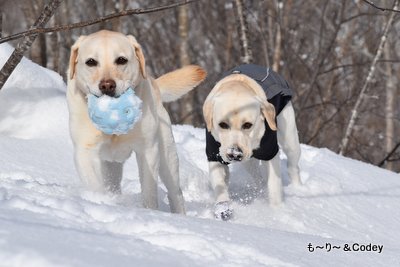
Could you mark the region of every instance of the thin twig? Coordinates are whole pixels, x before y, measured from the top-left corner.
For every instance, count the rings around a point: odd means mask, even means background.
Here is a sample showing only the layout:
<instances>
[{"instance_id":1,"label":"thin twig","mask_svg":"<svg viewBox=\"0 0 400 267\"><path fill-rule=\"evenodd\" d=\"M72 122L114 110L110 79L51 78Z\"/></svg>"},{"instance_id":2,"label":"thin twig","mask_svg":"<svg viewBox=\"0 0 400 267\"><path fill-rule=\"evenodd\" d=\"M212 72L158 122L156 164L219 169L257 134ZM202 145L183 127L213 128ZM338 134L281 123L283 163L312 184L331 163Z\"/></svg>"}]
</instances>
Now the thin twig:
<instances>
[{"instance_id":1,"label":"thin twig","mask_svg":"<svg viewBox=\"0 0 400 267\"><path fill-rule=\"evenodd\" d=\"M400 13L400 10L396 9L398 8L394 9L381 7L376 5L372 2L367 0L361 0L364 2L377 9L383 11L387 11Z\"/></svg>"},{"instance_id":2,"label":"thin twig","mask_svg":"<svg viewBox=\"0 0 400 267\"><path fill-rule=\"evenodd\" d=\"M24 37L41 33L57 32L62 31L66 31L74 29L88 26L120 17L124 16L142 14L151 13L165 10L188 4L190 3L200 1L198 0L186 0L180 2L159 7L156 7L145 9L140 8L136 9L131 9L125 10L107 15L102 17L86 21L65 25L56 26L47 28L35 28L22 32L11 35L6 37L0 38L0 44L6 42Z\"/></svg>"},{"instance_id":3,"label":"thin twig","mask_svg":"<svg viewBox=\"0 0 400 267\"><path fill-rule=\"evenodd\" d=\"M397 143L390 152L386 155L384 159L380 161L377 165L380 167L381 167L388 161L390 161L390 158L396 151L400 146L400 143Z\"/></svg>"},{"instance_id":4,"label":"thin twig","mask_svg":"<svg viewBox=\"0 0 400 267\"><path fill-rule=\"evenodd\" d=\"M364 65L372 63L372 61L366 61L364 62L352 64L349 64L337 65L325 70L320 71L318 74L319 75L327 74L328 73L337 70L337 69L357 67L363 67ZM388 63L395 64L400 63L400 59L381 59L383 60L378 60L377 63Z\"/></svg>"}]
</instances>

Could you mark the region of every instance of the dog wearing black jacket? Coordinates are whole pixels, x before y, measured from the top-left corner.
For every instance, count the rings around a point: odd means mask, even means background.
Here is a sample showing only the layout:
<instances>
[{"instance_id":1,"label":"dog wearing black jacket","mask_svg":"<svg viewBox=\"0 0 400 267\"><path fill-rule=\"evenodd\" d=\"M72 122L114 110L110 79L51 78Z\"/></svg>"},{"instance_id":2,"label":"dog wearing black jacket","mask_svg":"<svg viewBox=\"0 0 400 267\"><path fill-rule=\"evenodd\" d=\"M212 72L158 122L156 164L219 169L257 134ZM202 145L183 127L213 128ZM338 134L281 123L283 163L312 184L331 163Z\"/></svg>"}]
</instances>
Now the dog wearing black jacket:
<instances>
[{"instance_id":1,"label":"dog wearing black jacket","mask_svg":"<svg viewBox=\"0 0 400 267\"><path fill-rule=\"evenodd\" d=\"M214 87L208 96L203 106L203 112L206 123L206 152L209 165L210 182L214 190L216 201L214 213L216 218L225 220L230 219L233 213L230 203L230 199L228 190L229 172L228 164L240 161L260 161L260 172L264 178L268 180L268 197L271 205L279 205L283 200L282 178L280 172L279 144L287 156L288 171L292 184L301 185L300 173L298 164L300 156L300 147L294 111L291 101L292 91L287 81L278 74L268 68L256 65L246 64L237 67L227 72L224 76Z\"/></svg>"}]
</instances>

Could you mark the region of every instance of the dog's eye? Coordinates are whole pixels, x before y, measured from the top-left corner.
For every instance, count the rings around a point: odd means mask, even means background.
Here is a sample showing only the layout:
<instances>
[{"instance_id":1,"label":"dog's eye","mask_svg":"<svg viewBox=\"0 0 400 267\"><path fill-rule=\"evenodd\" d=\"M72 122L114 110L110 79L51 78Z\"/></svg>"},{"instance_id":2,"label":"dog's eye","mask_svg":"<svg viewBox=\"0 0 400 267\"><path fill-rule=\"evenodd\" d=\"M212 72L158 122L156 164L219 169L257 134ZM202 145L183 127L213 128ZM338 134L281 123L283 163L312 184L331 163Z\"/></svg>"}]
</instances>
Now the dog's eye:
<instances>
[{"instance_id":1,"label":"dog's eye","mask_svg":"<svg viewBox=\"0 0 400 267\"><path fill-rule=\"evenodd\" d=\"M126 58L121 56L122 57L118 57L115 61L116 64L119 65L125 65L128 61Z\"/></svg>"},{"instance_id":2,"label":"dog's eye","mask_svg":"<svg viewBox=\"0 0 400 267\"><path fill-rule=\"evenodd\" d=\"M220 122L219 125L220 128L225 129L229 129L229 125L228 124L224 122Z\"/></svg>"},{"instance_id":3,"label":"dog's eye","mask_svg":"<svg viewBox=\"0 0 400 267\"><path fill-rule=\"evenodd\" d=\"M88 58L90 59L86 60L85 64L90 67L94 67L97 66L98 62L92 58Z\"/></svg>"},{"instance_id":4,"label":"dog's eye","mask_svg":"<svg viewBox=\"0 0 400 267\"><path fill-rule=\"evenodd\" d=\"M249 129L254 125L251 123L247 122L242 125L242 129L245 130Z\"/></svg>"}]
</instances>

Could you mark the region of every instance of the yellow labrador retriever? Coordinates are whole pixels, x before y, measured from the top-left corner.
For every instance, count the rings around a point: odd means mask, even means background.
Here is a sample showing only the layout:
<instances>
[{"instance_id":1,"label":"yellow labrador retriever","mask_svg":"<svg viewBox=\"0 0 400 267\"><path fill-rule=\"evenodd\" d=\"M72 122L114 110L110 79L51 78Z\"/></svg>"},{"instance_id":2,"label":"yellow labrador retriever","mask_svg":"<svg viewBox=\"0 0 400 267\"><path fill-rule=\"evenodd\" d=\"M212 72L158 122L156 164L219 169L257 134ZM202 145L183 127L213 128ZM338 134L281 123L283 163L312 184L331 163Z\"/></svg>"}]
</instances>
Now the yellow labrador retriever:
<instances>
[{"instance_id":1,"label":"yellow labrador retriever","mask_svg":"<svg viewBox=\"0 0 400 267\"><path fill-rule=\"evenodd\" d=\"M278 141L288 159L288 172L293 184L301 184L298 163L300 155L299 141L293 108L290 101L292 93L288 83L279 75L268 68L250 64L239 66L228 72L226 76L216 84L208 96L203 106L203 112L206 123L206 151L209 164L210 181L215 193L216 203L214 212L216 218L226 220L232 216L233 212L230 203L228 188L229 173L228 164L239 161L248 161L247 167L260 166L260 171L263 177L268 180L268 195L271 204L278 204L282 202L282 181L280 171L280 165Z\"/></svg>"},{"instance_id":2,"label":"yellow labrador retriever","mask_svg":"<svg viewBox=\"0 0 400 267\"><path fill-rule=\"evenodd\" d=\"M70 119L70 132L74 147L74 154L75 164L81 179L91 190L119 192L124 163L134 150L136 155L141 185L143 204L145 208L158 209L157 192L157 182L159 174L168 191L168 197L171 211L175 213L185 213L184 202L179 183L178 159L171 128L170 119L161 101L174 101L195 87L205 78L206 74L202 68L192 65L166 74L155 80L146 74L145 61L141 47L133 36L104 30L87 36L81 36L72 47L69 65L67 97ZM87 99L88 94L118 96L130 87L135 88L135 92L142 102L142 116L140 120L127 134L117 135L108 135L96 129L89 117Z\"/></svg>"}]
</instances>

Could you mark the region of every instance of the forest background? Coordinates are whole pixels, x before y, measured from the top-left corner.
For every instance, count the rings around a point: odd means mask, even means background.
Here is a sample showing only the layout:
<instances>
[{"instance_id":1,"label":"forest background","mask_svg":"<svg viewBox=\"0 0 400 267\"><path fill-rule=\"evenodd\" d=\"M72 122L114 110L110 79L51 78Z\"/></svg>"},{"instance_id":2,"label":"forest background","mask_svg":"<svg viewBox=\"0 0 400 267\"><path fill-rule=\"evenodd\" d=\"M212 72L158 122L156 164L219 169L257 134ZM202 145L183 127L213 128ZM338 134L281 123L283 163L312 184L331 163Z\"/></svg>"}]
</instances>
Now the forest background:
<instances>
[{"instance_id":1,"label":"forest background","mask_svg":"<svg viewBox=\"0 0 400 267\"><path fill-rule=\"evenodd\" d=\"M119 17L93 25L70 30L39 34L25 56L44 67L54 70L66 78L70 48L80 35L86 35L101 29L107 29L135 35L144 50L147 66L153 75L157 76L187 64L199 64L208 71L207 80L191 93L179 101L166 105L174 124L189 124L203 128L202 105L208 93L224 71L244 62L249 62L270 67L281 74L289 81L295 93L293 101L301 143L319 147L326 147L341 154L398 172L400 171L400 107L398 99L400 92L398 88L400 73L400 23L395 0L375 1L376 6L369 1L355 0L253 0L198 0L185 5L153 13ZM148 1L144 0L66 0L61 2L46 26L66 25L77 22L86 21L129 9L157 7L175 3L171 0ZM35 22L49 0L0 0L0 34L4 37L29 29ZM21 39L10 41L13 46L17 46ZM342 146L348 133L348 142Z\"/></svg>"}]
</instances>

